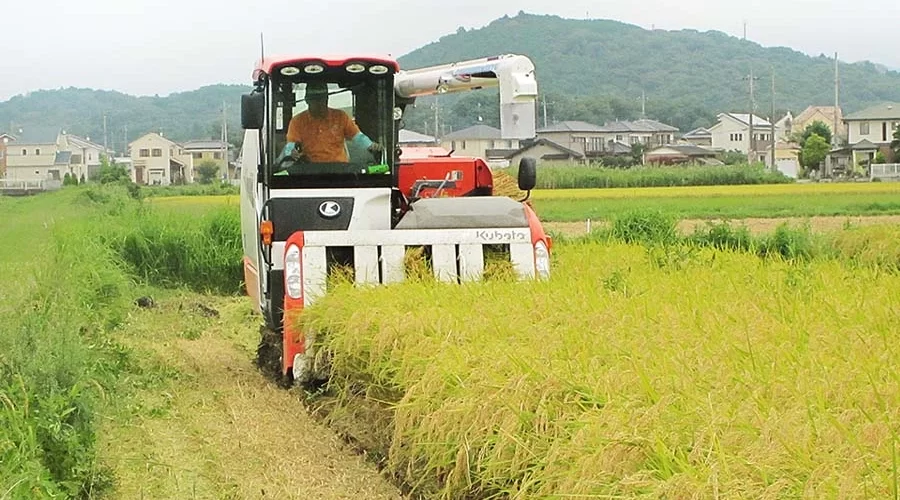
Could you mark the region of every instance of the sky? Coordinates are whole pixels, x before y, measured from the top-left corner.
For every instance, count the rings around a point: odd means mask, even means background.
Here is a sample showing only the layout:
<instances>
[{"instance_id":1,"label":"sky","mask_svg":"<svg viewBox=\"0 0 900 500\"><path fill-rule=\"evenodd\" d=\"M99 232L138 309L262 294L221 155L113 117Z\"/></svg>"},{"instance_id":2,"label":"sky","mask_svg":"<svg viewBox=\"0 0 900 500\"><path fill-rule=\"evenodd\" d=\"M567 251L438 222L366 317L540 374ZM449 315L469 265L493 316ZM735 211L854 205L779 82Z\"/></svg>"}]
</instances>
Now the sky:
<instances>
[{"instance_id":1,"label":"sky","mask_svg":"<svg viewBox=\"0 0 900 500\"><path fill-rule=\"evenodd\" d=\"M266 53L384 53L399 57L458 29L479 28L504 15L514 16L520 11L579 19L592 18L611 19L647 28L715 30L741 37L746 23L747 38L764 46L786 46L814 56L838 53L842 61L870 60L900 70L900 29L900 3L896 0L678 0L643 0L639 2L596 0L384 0L380 2L353 0L269 0L237 3L207 0L0 0L0 43L4 49L0 74L0 101L34 90L67 87L84 87L119 91L135 95L165 95L217 83L249 84L252 68L260 53L259 35L264 32Z\"/></svg>"}]
</instances>

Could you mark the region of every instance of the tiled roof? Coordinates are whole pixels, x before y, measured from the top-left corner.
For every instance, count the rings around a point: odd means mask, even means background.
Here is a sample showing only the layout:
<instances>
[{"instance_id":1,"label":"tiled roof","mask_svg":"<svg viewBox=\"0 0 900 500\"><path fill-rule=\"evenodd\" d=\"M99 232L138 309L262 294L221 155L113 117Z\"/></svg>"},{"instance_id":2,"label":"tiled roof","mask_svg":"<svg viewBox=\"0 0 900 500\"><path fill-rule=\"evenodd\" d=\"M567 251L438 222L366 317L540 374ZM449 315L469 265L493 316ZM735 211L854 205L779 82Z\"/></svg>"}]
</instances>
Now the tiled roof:
<instances>
[{"instance_id":1,"label":"tiled roof","mask_svg":"<svg viewBox=\"0 0 900 500\"><path fill-rule=\"evenodd\" d=\"M193 140L185 143L181 146L186 150L220 150L224 149L225 145L224 141L216 140Z\"/></svg>"},{"instance_id":2,"label":"tiled roof","mask_svg":"<svg viewBox=\"0 0 900 500\"><path fill-rule=\"evenodd\" d=\"M456 131L448 134L443 137L443 139L457 140L460 139L501 139L501 132L499 129L489 126L480 124Z\"/></svg>"},{"instance_id":3,"label":"tiled roof","mask_svg":"<svg viewBox=\"0 0 900 500\"><path fill-rule=\"evenodd\" d=\"M900 120L900 104L891 102L885 102L848 115L844 117L844 121L863 120Z\"/></svg>"},{"instance_id":4,"label":"tiled roof","mask_svg":"<svg viewBox=\"0 0 900 500\"><path fill-rule=\"evenodd\" d=\"M586 122L580 121L563 121L538 129L536 133L569 132L604 132L608 131L604 127Z\"/></svg>"}]
</instances>

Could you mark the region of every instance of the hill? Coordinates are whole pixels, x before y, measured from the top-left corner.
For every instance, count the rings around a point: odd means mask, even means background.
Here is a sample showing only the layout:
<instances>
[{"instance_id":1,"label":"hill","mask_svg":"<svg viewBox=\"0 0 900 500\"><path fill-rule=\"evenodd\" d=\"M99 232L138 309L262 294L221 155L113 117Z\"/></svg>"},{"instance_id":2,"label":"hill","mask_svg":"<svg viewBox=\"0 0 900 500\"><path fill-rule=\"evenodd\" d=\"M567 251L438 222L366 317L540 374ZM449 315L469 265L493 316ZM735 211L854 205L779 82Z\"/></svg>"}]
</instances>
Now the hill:
<instances>
[{"instance_id":1,"label":"hill","mask_svg":"<svg viewBox=\"0 0 900 500\"><path fill-rule=\"evenodd\" d=\"M827 56L812 57L784 47L769 48L718 32L648 30L616 21L566 19L555 16L520 13L513 17L505 16L480 29L461 29L399 58L405 69L506 53L526 54L534 61L549 121L582 120L599 124L616 119L632 119L640 117L642 91L646 96L646 115L687 130L712 124L717 113L725 111L746 112L749 106L749 81L745 78L752 70L759 78L755 95L758 115L769 116L771 105L771 76L774 69L776 81L775 103L779 117L788 109L796 114L810 105L833 104L833 60ZM250 88L239 85L213 85L163 97L135 97L116 92L74 88L38 91L0 103L0 128L57 124L73 133L100 140L103 136L103 114L107 116L108 143L120 151L127 135L129 141L148 131L161 131L175 140L219 137L223 102L227 103L230 141L240 143L239 96ZM499 126L497 91L487 91L439 97L437 111L432 106L436 99L423 98L404 118L409 129L434 134L434 117L437 113L443 133L480 123ZM846 114L885 100L900 101L900 73L872 62L840 64L842 106Z\"/></svg>"},{"instance_id":2,"label":"hill","mask_svg":"<svg viewBox=\"0 0 900 500\"><path fill-rule=\"evenodd\" d=\"M640 114L642 90L646 95L646 115L674 124L685 131L696 126L710 125L718 111L746 111L749 106L749 81L744 79L752 70L759 79L756 83L757 113L768 116L771 108L771 76L774 69L776 84L775 104L779 114L789 109L796 114L809 105L833 105L833 58L824 56L814 57L783 47L769 48L718 32L648 30L616 21L566 19L556 16L521 14L514 17L503 17L480 29L457 31L400 58L402 67L417 67L504 53L527 54L535 63L539 85L547 100L548 115L551 120L578 119L599 123L614 119L634 119ZM848 113L885 100L900 101L900 72L888 70L883 66L866 62L840 65L842 107ZM474 104L481 102L472 95L464 98ZM457 121L448 114L444 121ZM472 105L458 105L463 110Z\"/></svg>"},{"instance_id":3,"label":"hill","mask_svg":"<svg viewBox=\"0 0 900 500\"><path fill-rule=\"evenodd\" d=\"M238 85L211 85L192 91L176 93L163 97L137 97L118 92L76 88L37 91L15 97L0 104L0 130L15 130L20 127L57 125L74 134L91 137L95 141L103 143L103 121L106 114L108 145L121 152L126 140L130 141L148 132L162 132L168 137L178 141L221 137L222 107L226 103L230 141L240 143L240 95L250 88Z\"/></svg>"}]
</instances>

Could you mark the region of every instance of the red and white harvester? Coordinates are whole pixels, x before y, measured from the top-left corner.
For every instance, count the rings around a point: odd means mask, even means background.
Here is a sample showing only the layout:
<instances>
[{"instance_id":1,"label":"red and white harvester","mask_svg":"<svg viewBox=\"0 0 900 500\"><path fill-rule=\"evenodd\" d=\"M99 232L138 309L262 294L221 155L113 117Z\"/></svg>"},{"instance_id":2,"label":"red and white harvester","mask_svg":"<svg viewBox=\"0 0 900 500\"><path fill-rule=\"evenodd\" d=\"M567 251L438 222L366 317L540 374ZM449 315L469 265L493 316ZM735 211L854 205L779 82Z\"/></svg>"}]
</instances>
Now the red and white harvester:
<instances>
[{"instance_id":1,"label":"red and white harvester","mask_svg":"<svg viewBox=\"0 0 900 500\"><path fill-rule=\"evenodd\" d=\"M396 61L385 57L263 57L253 73L253 91L242 97L241 121L245 132L240 161L242 230L246 290L264 319L257 361L261 368L288 384L294 381L305 384L327 377L315 361L313 335L300 329L297 315L326 292L326 280L333 265L352 266L356 284L391 284L405 280L404 257L408 247L423 248L436 279L450 283L481 279L485 268L484 249L501 247L520 279L537 279L549 277L551 241L531 207L522 200L493 195L493 174L483 159L457 156L426 157L418 154L401 162L398 133L406 107L414 103L417 97L499 86L502 139L533 139L537 88L533 63L525 56L504 55L414 70L402 71ZM308 83L328 83L329 107L347 112L367 138L383 146L380 152L369 152L367 139L346 141L347 163L306 163L285 152L289 119L306 108L305 92ZM519 163L518 189L529 192L535 186L535 160L526 157Z\"/></svg>"}]
</instances>

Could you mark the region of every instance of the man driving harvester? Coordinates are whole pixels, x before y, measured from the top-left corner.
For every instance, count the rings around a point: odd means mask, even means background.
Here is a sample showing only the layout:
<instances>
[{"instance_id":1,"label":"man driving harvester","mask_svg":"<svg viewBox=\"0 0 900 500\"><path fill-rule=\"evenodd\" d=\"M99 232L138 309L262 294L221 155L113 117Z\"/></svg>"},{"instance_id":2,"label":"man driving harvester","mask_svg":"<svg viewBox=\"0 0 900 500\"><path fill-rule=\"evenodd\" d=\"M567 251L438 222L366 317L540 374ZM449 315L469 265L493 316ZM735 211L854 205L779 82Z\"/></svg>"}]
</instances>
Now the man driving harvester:
<instances>
[{"instance_id":1,"label":"man driving harvester","mask_svg":"<svg viewBox=\"0 0 900 500\"><path fill-rule=\"evenodd\" d=\"M349 162L345 141L352 141L359 144L375 156L383 150L382 146L363 134L352 118L343 111L327 107L329 94L327 84L323 82L311 82L306 85L305 99L309 108L291 119L287 133L287 143L284 154L288 154L295 160L303 162L322 163L328 162L337 163L345 163Z\"/></svg>"}]
</instances>

